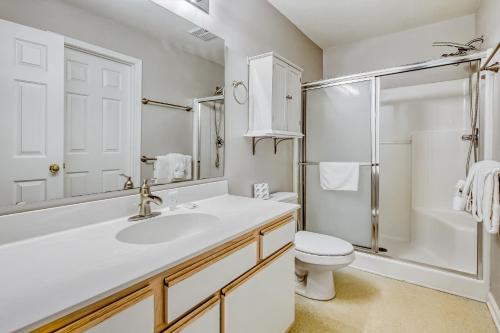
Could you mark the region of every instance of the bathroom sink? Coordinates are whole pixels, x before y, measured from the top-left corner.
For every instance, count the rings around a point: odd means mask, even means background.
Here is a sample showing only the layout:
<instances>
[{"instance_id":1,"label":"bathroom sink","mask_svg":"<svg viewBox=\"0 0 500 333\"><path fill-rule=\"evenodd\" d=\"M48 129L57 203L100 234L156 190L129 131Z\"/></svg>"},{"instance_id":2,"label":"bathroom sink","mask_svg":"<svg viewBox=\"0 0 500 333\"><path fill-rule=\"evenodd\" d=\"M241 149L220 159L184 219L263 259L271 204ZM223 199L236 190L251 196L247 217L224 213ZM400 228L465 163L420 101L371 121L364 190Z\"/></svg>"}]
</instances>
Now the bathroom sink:
<instances>
[{"instance_id":1,"label":"bathroom sink","mask_svg":"<svg viewBox=\"0 0 500 333\"><path fill-rule=\"evenodd\" d=\"M188 213L184 214L180 214L160 216L155 218L143 220L120 231L115 237L122 242L136 244L154 244L168 242L195 235L214 227L220 223L220 219L212 215L200 213Z\"/></svg>"}]
</instances>

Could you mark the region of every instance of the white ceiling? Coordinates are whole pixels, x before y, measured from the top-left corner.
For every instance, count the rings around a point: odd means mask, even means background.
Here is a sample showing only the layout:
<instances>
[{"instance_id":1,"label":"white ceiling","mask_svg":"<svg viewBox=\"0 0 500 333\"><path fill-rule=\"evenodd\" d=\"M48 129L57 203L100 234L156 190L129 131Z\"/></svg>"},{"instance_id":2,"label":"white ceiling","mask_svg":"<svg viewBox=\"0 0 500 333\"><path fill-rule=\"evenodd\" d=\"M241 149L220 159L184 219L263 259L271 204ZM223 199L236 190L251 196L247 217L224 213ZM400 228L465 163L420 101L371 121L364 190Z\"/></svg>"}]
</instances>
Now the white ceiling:
<instances>
[{"instance_id":1,"label":"white ceiling","mask_svg":"<svg viewBox=\"0 0 500 333\"><path fill-rule=\"evenodd\" d=\"M325 48L339 44L405 30L432 23L474 13L478 9L480 0L267 0L274 6L320 47Z\"/></svg>"},{"instance_id":2,"label":"white ceiling","mask_svg":"<svg viewBox=\"0 0 500 333\"><path fill-rule=\"evenodd\" d=\"M118 23L140 31L159 41L160 43L169 45L190 54L195 55L224 66L224 41L218 38L205 42L190 35L188 31L197 27L194 24L178 16L149 0L61 0L66 3L95 14L112 20Z\"/></svg>"}]
</instances>

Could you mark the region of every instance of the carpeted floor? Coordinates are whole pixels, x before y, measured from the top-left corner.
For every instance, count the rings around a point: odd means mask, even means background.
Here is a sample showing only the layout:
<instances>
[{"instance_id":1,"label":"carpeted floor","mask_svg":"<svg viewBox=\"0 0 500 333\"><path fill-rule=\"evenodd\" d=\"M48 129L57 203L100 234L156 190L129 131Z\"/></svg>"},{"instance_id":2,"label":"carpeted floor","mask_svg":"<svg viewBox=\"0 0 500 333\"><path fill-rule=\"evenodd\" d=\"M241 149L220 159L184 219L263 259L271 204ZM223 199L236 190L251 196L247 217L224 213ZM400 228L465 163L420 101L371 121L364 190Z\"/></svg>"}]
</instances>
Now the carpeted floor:
<instances>
[{"instance_id":1,"label":"carpeted floor","mask_svg":"<svg viewBox=\"0 0 500 333\"><path fill-rule=\"evenodd\" d=\"M443 332L460 333L464 332L477 333L496 333L496 329L486 304L460 297L353 269L347 268L336 273L335 280L337 291L336 298L328 302L315 301L296 295L296 321L289 333L319 333L340 332L355 333L359 332L368 333L439 333Z\"/></svg>"}]
</instances>

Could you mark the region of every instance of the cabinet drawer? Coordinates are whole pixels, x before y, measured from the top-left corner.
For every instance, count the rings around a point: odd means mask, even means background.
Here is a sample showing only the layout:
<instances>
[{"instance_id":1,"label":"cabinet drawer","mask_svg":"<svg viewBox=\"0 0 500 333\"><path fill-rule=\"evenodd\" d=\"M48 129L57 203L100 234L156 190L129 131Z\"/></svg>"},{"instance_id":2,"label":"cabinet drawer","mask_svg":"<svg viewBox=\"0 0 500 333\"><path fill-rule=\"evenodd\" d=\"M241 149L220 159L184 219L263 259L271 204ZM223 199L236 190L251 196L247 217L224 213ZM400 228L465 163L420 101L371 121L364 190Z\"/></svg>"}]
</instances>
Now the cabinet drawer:
<instances>
[{"instance_id":1,"label":"cabinet drawer","mask_svg":"<svg viewBox=\"0 0 500 333\"><path fill-rule=\"evenodd\" d=\"M256 238L252 237L235 245L231 248L221 251L222 253L192 266L165 279L166 287L165 295L166 301L166 320L167 324L172 322L233 280L252 268L257 264L257 243Z\"/></svg>"},{"instance_id":2,"label":"cabinet drawer","mask_svg":"<svg viewBox=\"0 0 500 333\"><path fill-rule=\"evenodd\" d=\"M220 300L219 293L218 293L208 301L178 321L166 330L164 333L220 333Z\"/></svg>"},{"instance_id":3,"label":"cabinet drawer","mask_svg":"<svg viewBox=\"0 0 500 333\"><path fill-rule=\"evenodd\" d=\"M294 241L294 237L296 229L295 223L295 219L292 217L284 220L265 228L260 231L260 258L263 260L287 244Z\"/></svg>"},{"instance_id":4,"label":"cabinet drawer","mask_svg":"<svg viewBox=\"0 0 500 333\"><path fill-rule=\"evenodd\" d=\"M132 333L139 332L150 333L154 332L155 323L154 316L154 296L152 290L148 288L144 288L137 291L88 315L69 325L57 331L59 333L79 332L100 333Z\"/></svg>"},{"instance_id":5,"label":"cabinet drawer","mask_svg":"<svg viewBox=\"0 0 500 333\"><path fill-rule=\"evenodd\" d=\"M295 312L294 293L295 288L294 275L294 246L290 244L232 283L222 290L221 307L221 333L228 333L278 333L286 332L294 321Z\"/></svg>"}]
</instances>

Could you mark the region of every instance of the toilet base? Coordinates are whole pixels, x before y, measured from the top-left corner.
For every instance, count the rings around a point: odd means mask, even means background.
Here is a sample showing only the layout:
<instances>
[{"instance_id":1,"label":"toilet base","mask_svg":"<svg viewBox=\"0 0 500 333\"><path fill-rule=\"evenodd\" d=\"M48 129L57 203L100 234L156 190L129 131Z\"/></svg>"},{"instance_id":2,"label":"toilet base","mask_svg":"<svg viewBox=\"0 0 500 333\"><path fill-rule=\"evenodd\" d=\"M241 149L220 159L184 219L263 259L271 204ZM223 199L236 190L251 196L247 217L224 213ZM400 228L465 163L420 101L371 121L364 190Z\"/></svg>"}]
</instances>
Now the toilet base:
<instances>
[{"instance_id":1,"label":"toilet base","mask_svg":"<svg viewBox=\"0 0 500 333\"><path fill-rule=\"evenodd\" d=\"M297 269L296 286L295 291L297 294L311 299L325 301L335 298L336 294L333 275L333 271L323 270L311 270L307 272Z\"/></svg>"}]
</instances>

